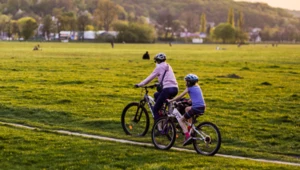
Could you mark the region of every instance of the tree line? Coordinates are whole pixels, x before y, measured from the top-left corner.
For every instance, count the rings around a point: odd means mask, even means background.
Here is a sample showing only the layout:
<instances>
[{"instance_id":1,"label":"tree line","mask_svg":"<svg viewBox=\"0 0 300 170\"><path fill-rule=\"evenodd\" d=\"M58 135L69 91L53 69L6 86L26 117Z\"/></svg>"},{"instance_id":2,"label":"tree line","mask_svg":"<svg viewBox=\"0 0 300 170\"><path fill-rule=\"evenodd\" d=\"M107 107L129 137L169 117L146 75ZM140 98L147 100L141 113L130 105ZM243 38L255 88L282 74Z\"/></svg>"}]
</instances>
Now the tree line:
<instances>
[{"instance_id":1,"label":"tree line","mask_svg":"<svg viewBox=\"0 0 300 170\"><path fill-rule=\"evenodd\" d=\"M152 42L156 39L171 41L177 39L179 33L185 31L191 32L206 33L207 36L206 41L236 42L243 42L247 41L248 37L247 33L251 27L258 27L262 28L260 35L264 40L275 41L290 40L299 41L300 29L300 20L293 17L283 9L274 9L265 4L255 3L251 4L247 3L237 3L230 0L217 0L212 3L211 1L199 0L188 0L184 1L176 0L152 0L154 1L139 0L138 4L136 0L21 0L0 0L0 8L2 13L0 16L0 32L6 32L8 36L22 37L27 39L33 36L35 31L41 23L43 25L42 30L44 37L49 37L50 33L57 33L62 30L66 30L83 32L89 30L114 30L120 32L117 41L136 42ZM252 11L256 11L255 15L249 11L249 5L252 5ZM147 22L150 17L151 23ZM214 26L210 23L215 22ZM264 10L264 15L261 14Z\"/></svg>"}]
</instances>

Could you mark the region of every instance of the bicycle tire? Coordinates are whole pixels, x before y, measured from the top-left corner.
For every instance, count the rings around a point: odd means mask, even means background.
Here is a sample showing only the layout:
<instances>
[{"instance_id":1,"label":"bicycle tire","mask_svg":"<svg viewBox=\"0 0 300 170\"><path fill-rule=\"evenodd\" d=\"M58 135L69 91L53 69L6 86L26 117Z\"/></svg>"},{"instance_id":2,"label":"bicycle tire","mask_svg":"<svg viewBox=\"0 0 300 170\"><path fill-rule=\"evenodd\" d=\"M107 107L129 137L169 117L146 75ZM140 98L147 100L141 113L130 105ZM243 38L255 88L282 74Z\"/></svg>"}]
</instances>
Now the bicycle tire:
<instances>
[{"instance_id":1,"label":"bicycle tire","mask_svg":"<svg viewBox=\"0 0 300 170\"><path fill-rule=\"evenodd\" d=\"M206 139L201 138L199 134L195 132L192 133L194 141L193 142L194 149L195 149L197 153L208 156L212 156L216 154L220 148L221 146L221 134L217 126L214 124L210 122L202 122L195 128L199 131L202 132L207 135L209 136L205 138Z\"/></svg>"},{"instance_id":2,"label":"bicycle tire","mask_svg":"<svg viewBox=\"0 0 300 170\"><path fill-rule=\"evenodd\" d=\"M140 104L136 102L131 102L133 103L130 103L124 108L122 112L121 121L122 127L124 131L127 135L138 136L145 136L145 135L148 131L150 122L148 113L144 106L140 106Z\"/></svg>"},{"instance_id":3,"label":"bicycle tire","mask_svg":"<svg viewBox=\"0 0 300 170\"><path fill-rule=\"evenodd\" d=\"M157 149L166 150L170 149L174 144L176 139L176 129L174 123L167 117L161 117L155 122L153 126L152 131L151 138L152 136L152 142ZM159 127L160 125L160 129Z\"/></svg>"}]
</instances>

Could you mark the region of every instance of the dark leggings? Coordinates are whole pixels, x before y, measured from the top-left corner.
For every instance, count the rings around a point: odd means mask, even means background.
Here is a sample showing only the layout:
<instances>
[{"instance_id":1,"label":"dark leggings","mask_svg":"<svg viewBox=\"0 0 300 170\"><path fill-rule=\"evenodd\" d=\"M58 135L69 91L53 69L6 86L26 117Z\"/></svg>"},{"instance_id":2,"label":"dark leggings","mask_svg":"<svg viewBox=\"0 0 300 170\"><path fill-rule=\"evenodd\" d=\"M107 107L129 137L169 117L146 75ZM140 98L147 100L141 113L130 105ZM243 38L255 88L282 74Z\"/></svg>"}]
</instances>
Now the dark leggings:
<instances>
[{"instance_id":1,"label":"dark leggings","mask_svg":"<svg viewBox=\"0 0 300 170\"><path fill-rule=\"evenodd\" d=\"M188 112L184 114L185 119L189 119L195 115L200 115L204 114L205 110L205 109L204 105L203 107L195 107L197 108L192 107Z\"/></svg>"},{"instance_id":2,"label":"dark leggings","mask_svg":"<svg viewBox=\"0 0 300 170\"><path fill-rule=\"evenodd\" d=\"M157 92L154 94L154 98L156 103L155 103L153 111L154 113L154 120L157 120L159 118L159 114L158 112L161 108L163 105L163 103L167 100L165 99L170 99L175 97L178 93L178 88L176 87L171 87L169 88L164 88L161 92Z\"/></svg>"}]
</instances>

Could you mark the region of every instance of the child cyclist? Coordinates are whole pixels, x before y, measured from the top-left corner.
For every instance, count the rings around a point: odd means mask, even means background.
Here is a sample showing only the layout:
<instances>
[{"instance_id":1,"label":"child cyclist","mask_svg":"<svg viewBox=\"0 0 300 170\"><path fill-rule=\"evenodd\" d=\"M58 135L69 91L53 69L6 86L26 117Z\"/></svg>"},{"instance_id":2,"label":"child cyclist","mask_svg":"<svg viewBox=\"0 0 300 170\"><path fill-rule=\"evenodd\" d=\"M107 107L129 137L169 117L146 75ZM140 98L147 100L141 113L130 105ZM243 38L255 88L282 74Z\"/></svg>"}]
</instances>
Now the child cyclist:
<instances>
[{"instance_id":1,"label":"child cyclist","mask_svg":"<svg viewBox=\"0 0 300 170\"><path fill-rule=\"evenodd\" d=\"M204 113L205 109L205 103L202 91L200 87L197 82L199 80L196 74L188 74L185 78L187 88L179 95L176 97L170 100L168 98L168 102L171 102L176 101L180 99L185 95L188 93L190 97L190 101L192 104L192 106L189 106L185 108L185 113L178 121L185 135L185 140L183 144L183 146L190 144L191 144L192 140L192 138L185 123L185 121L191 122L192 120L193 115L199 115Z\"/></svg>"}]
</instances>

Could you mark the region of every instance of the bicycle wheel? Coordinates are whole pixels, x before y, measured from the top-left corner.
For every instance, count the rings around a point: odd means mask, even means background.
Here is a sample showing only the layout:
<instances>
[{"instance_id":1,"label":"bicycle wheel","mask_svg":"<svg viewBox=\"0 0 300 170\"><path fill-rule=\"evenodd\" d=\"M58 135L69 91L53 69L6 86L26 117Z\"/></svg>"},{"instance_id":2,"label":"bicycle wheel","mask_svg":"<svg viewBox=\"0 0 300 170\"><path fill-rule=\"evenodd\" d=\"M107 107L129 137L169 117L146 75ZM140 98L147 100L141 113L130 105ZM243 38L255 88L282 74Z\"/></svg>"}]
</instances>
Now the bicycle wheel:
<instances>
[{"instance_id":1,"label":"bicycle wheel","mask_svg":"<svg viewBox=\"0 0 300 170\"><path fill-rule=\"evenodd\" d=\"M154 146L159 149L166 150L170 149L173 145L176 139L176 129L172 121L166 117L160 117L155 123L152 130L152 135L151 135Z\"/></svg>"},{"instance_id":2,"label":"bicycle wheel","mask_svg":"<svg viewBox=\"0 0 300 170\"><path fill-rule=\"evenodd\" d=\"M149 128L149 118L147 110L142 106L140 106L140 104L136 102L131 102L133 103L129 103L123 110L121 118L121 123L124 131L127 135L140 136L144 136L147 132Z\"/></svg>"},{"instance_id":3,"label":"bicycle wheel","mask_svg":"<svg viewBox=\"0 0 300 170\"><path fill-rule=\"evenodd\" d=\"M215 155L218 151L221 145L221 135L219 130L216 125L210 122L202 122L204 123L200 123L196 128L197 131L194 131L192 135L195 137L193 137L194 141L193 142L194 148L197 152L197 153L209 156L211 156Z\"/></svg>"}]
</instances>

